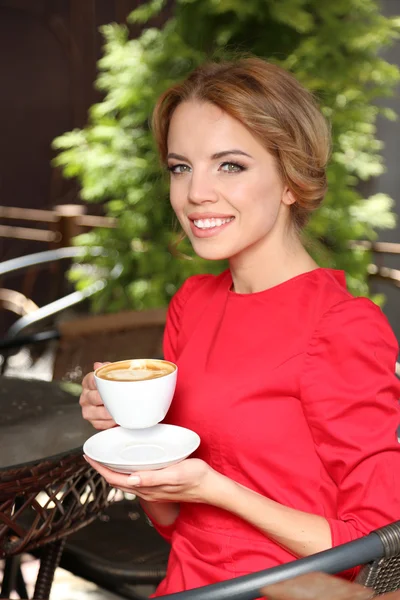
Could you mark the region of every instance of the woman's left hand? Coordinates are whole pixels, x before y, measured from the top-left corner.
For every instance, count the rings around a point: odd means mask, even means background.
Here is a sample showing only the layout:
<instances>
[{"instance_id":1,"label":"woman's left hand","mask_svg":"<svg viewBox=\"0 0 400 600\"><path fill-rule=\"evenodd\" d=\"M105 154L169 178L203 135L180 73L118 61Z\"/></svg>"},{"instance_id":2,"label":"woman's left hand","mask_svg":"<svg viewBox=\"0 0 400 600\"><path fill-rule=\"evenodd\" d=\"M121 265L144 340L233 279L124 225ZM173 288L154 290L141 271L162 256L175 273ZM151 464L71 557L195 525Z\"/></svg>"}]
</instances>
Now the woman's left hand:
<instances>
[{"instance_id":1,"label":"woman's left hand","mask_svg":"<svg viewBox=\"0 0 400 600\"><path fill-rule=\"evenodd\" d=\"M189 502L214 504L218 493L218 485L224 477L213 469L203 460L193 458L185 460L177 464L158 470L136 472L130 475L117 473L105 467L99 463L85 456L86 460L105 478L110 485L125 492L132 493L147 501L158 501Z\"/></svg>"}]
</instances>

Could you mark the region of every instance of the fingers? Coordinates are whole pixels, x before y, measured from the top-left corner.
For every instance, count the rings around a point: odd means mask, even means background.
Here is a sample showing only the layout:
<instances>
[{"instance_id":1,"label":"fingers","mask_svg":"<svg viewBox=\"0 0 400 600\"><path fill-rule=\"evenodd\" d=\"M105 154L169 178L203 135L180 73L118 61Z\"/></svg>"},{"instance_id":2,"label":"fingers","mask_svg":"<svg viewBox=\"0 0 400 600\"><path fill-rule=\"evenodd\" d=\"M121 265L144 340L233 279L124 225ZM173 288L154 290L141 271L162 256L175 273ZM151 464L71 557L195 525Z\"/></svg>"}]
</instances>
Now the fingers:
<instances>
[{"instance_id":1,"label":"fingers","mask_svg":"<svg viewBox=\"0 0 400 600\"><path fill-rule=\"evenodd\" d=\"M107 429L116 425L116 424L103 404L98 404L98 398L94 396L91 400L87 398L88 394L81 394L80 403L82 410L82 415L84 419L92 423L93 426L97 429Z\"/></svg>"},{"instance_id":2,"label":"fingers","mask_svg":"<svg viewBox=\"0 0 400 600\"><path fill-rule=\"evenodd\" d=\"M83 389L80 398L79 402L82 408L86 406L91 407L99 407L104 406L103 402L97 389L95 390Z\"/></svg>"},{"instance_id":3,"label":"fingers","mask_svg":"<svg viewBox=\"0 0 400 600\"><path fill-rule=\"evenodd\" d=\"M114 472L96 461L93 460L85 455L84 457L89 464L100 473L109 484L113 487L121 490L124 492L133 494L138 497L148 501L174 500L176 497L176 489L172 486L165 486L160 489L156 486L142 487L141 476L134 478L136 473L131 475ZM131 481L136 482L139 481L136 485L132 485Z\"/></svg>"},{"instance_id":4,"label":"fingers","mask_svg":"<svg viewBox=\"0 0 400 600\"><path fill-rule=\"evenodd\" d=\"M92 390L97 390L97 388L94 377L94 372L91 372L86 375L85 376L82 381L82 387L85 391L85 389ZM95 370L106 364L110 364L109 361L107 362L95 362L93 366Z\"/></svg>"},{"instance_id":5,"label":"fingers","mask_svg":"<svg viewBox=\"0 0 400 600\"><path fill-rule=\"evenodd\" d=\"M97 388L94 377L94 372L89 372L91 373L86 374L82 381L82 389L85 390L96 390Z\"/></svg>"},{"instance_id":6,"label":"fingers","mask_svg":"<svg viewBox=\"0 0 400 600\"><path fill-rule=\"evenodd\" d=\"M94 460L85 455L84 456L85 460L97 471L105 478L108 483L114 487L121 489L125 488L125 490L132 494L132 486L129 485L128 480L129 475L115 472Z\"/></svg>"},{"instance_id":7,"label":"fingers","mask_svg":"<svg viewBox=\"0 0 400 600\"><path fill-rule=\"evenodd\" d=\"M130 482L130 478L135 476L135 474L132 475L115 472L96 461L85 455L84 456L85 460L105 478L111 485L120 489L124 488L131 493L134 487ZM137 479L141 479L139 476Z\"/></svg>"},{"instance_id":8,"label":"fingers","mask_svg":"<svg viewBox=\"0 0 400 600\"><path fill-rule=\"evenodd\" d=\"M103 430L108 429L117 425L105 407L96 386L93 371L85 376L82 382L82 392L79 401L82 411L83 418L91 423L96 429ZM96 369L107 363L100 363L98 362L93 364Z\"/></svg>"},{"instance_id":9,"label":"fingers","mask_svg":"<svg viewBox=\"0 0 400 600\"><path fill-rule=\"evenodd\" d=\"M97 369L98 369L102 366L104 366L108 364L111 364L110 361L106 361L104 362L95 362L93 366L95 371Z\"/></svg>"},{"instance_id":10,"label":"fingers","mask_svg":"<svg viewBox=\"0 0 400 600\"><path fill-rule=\"evenodd\" d=\"M143 488L151 488L163 486L176 486L180 483L178 474L173 469L166 468L152 471L135 472L128 476L127 484L139 487L142 491Z\"/></svg>"}]
</instances>

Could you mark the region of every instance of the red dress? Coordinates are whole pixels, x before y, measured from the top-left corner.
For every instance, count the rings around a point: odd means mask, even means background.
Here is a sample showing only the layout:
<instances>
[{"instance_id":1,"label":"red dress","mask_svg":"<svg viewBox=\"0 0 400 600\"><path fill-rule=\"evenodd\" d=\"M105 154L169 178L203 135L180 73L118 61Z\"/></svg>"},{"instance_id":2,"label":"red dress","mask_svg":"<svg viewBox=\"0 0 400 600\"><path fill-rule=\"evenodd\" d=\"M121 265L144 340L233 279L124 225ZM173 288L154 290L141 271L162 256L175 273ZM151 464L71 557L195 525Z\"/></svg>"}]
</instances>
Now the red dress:
<instances>
[{"instance_id":1,"label":"red dress","mask_svg":"<svg viewBox=\"0 0 400 600\"><path fill-rule=\"evenodd\" d=\"M320 268L258 293L241 295L230 291L232 280L229 271L217 276L206 275L189 278L172 300L169 310L164 343L165 358L177 363L179 368L177 389L166 422L191 428L201 436L201 445L194 455L231 479L281 504L325 517L330 525L333 545L351 541L378 527L400 518L400 449L396 434L400 419L400 383L394 374L398 345L382 311L366 298L353 298L346 290L344 273ZM155 526L172 544L167 576L157 589L156 596L194 588L267 568L293 560L294 556L247 522L226 511L204 504L182 503L177 521L170 527Z\"/></svg>"}]
</instances>

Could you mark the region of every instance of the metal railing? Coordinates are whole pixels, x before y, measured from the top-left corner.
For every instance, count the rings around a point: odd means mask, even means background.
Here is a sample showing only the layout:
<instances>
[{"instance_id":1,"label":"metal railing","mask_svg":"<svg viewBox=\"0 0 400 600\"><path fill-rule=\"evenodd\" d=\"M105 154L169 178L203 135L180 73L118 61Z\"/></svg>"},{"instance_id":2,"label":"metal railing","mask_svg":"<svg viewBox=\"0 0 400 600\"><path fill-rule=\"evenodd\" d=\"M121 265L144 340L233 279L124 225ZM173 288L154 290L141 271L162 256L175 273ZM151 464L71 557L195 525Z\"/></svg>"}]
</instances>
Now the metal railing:
<instances>
[{"instance_id":1,"label":"metal railing","mask_svg":"<svg viewBox=\"0 0 400 600\"><path fill-rule=\"evenodd\" d=\"M49 229L36 229L11 225L0 225L0 237L7 237L18 239L41 241L56 247L55 249L16 258L0 263L0 277L20 271L29 272L29 268L37 269L48 263L84 255L88 249L72 246L72 239L86 228L99 227L112 228L116 226L116 220L111 218L91 215L86 215L86 206L70 204L57 206L52 210L27 209L16 207L0 207L0 219L34 222L43 226L47 225ZM57 313L79 302L103 289L106 281L99 281L83 291L72 293L20 318L11 328L8 333L8 340L3 340L4 343L11 343L11 338L18 336L31 325ZM368 271L371 279L385 281L400 289L400 269L389 268L382 265L383 255L395 255L400 257L400 243L376 242L361 240L348 243L350 248L360 248L370 251L374 254L375 264L370 265ZM94 248L89 251L96 256L102 253L102 248Z\"/></svg>"},{"instance_id":2,"label":"metal railing","mask_svg":"<svg viewBox=\"0 0 400 600\"><path fill-rule=\"evenodd\" d=\"M74 204L56 206L53 210L29 209L13 207L0 206L0 219L8 222L13 221L33 223L38 224L40 228L10 224L0 224L0 237L14 239L29 240L41 242L59 247L65 247L71 245L72 238L89 228L98 227L112 228L116 226L116 220L108 217L91 215L87 215L85 206Z\"/></svg>"}]
</instances>

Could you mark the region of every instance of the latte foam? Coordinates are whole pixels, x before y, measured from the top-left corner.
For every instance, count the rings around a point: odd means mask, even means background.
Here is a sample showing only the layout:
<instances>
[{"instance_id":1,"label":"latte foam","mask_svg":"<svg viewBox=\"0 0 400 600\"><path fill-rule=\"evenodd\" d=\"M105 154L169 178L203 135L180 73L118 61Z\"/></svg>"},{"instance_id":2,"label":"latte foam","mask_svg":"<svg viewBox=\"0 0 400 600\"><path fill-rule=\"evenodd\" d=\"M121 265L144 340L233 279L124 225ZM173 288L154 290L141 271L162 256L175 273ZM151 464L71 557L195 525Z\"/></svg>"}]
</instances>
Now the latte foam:
<instances>
[{"instance_id":1,"label":"latte foam","mask_svg":"<svg viewBox=\"0 0 400 600\"><path fill-rule=\"evenodd\" d=\"M127 368L123 369L119 369L111 370L106 373L99 375L108 378L106 379L125 381L136 381L140 380L151 379L164 376L170 373L172 371L165 369L132 369Z\"/></svg>"},{"instance_id":2,"label":"latte foam","mask_svg":"<svg viewBox=\"0 0 400 600\"><path fill-rule=\"evenodd\" d=\"M171 374L175 370L176 366L167 361L157 360L150 360L137 359L129 361L123 361L107 365L101 368L97 372L97 376L103 379L114 381L141 381L158 378Z\"/></svg>"}]
</instances>

